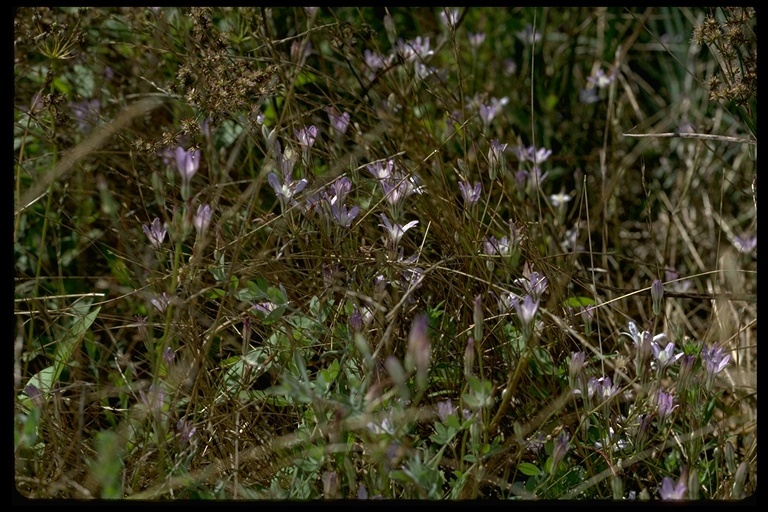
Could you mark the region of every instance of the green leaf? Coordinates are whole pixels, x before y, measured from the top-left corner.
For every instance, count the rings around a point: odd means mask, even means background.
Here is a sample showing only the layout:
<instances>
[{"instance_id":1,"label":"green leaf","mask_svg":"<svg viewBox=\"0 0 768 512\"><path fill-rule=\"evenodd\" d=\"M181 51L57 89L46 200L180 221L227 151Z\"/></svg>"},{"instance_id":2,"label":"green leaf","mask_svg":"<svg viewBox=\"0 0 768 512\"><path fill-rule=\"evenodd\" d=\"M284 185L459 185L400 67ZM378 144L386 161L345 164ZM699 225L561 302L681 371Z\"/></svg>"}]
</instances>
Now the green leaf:
<instances>
[{"instance_id":1,"label":"green leaf","mask_svg":"<svg viewBox=\"0 0 768 512\"><path fill-rule=\"evenodd\" d=\"M595 300L588 297L571 297L562 302L563 308L575 308L584 307L588 306L595 305Z\"/></svg>"},{"instance_id":2,"label":"green leaf","mask_svg":"<svg viewBox=\"0 0 768 512\"><path fill-rule=\"evenodd\" d=\"M283 315L285 311L286 307L282 305L277 307L266 316L263 321L263 325L268 325L277 322Z\"/></svg>"},{"instance_id":3,"label":"green leaf","mask_svg":"<svg viewBox=\"0 0 768 512\"><path fill-rule=\"evenodd\" d=\"M537 476L541 474L541 470L535 465L528 462L524 462L518 465L518 470L525 475L530 476Z\"/></svg>"},{"instance_id":4,"label":"green leaf","mask_svg":"<svg viewBox=\"0 0 768 512\"><path fill-rule=\"evenodd\" d=\"M283 305L287 303L287 298L284 290L281 285L280 288L273 287L269 287L267 291L267 299L276 304Z\"/></svg>"},{"instance_id":5,"label":"green leaf","mask_svg":"<svg viewBox=\"0 0 768 512\"><path fill-rule=\"evenodd\" d=\"M123 447L118 434L112 431L101 431L96 434L96 447L97 459L91 466L91 471L101 485L101 498L110 499L122 498L121 483L122 461Z\"/></svg>"},{"instance_id":6,"label":"green leaf","mask_svg":"<svg viewBox=\"0 0 768 512\"><path fill-rule=\"evenodd\" d=\"M85 301L81 303L75 303L72 307L80 317L75 320L66 338L57 344L57 348L53 366L53 375L50 383L51 387L58 381L64 368L70 361L76 347L79 343L98 315L100 308L99 307L87 314L82 315L90 306L90 301Z\"/></svg>"}]
</instances>

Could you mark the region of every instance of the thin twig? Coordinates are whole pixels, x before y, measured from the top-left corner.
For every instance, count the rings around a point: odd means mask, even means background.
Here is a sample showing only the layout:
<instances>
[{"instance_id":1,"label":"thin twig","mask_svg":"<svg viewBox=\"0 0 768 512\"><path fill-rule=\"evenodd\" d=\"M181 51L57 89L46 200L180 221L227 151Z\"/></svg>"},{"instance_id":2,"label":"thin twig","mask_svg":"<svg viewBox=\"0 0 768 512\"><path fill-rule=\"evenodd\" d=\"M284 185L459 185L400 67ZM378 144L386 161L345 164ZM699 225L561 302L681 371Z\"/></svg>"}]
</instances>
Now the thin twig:
<instances>
[{"instance_id":1,"label":"thin twig","mask_svg":"<svg viewBox=\"0 0 768 512\"><path fill-rule=\"evenodd\" d=\"M725 142L745 143L749 144L756 145L756 140L752 139L737 137L718 135L695 133L669 133L647 134L638 134L624 133L623 136L637 138L674 138L697 139L711 140Z\"/></svg>"}]
</instances>

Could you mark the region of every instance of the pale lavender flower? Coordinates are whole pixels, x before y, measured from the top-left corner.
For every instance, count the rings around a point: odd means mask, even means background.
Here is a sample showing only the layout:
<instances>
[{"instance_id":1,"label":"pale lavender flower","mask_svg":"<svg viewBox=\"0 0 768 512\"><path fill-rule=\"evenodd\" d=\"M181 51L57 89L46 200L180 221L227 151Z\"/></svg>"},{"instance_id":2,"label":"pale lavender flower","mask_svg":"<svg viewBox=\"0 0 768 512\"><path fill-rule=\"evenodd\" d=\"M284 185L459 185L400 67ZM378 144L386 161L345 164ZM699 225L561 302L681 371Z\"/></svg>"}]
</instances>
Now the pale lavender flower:
<instances>
[{"instance_id":1,"label":"pale lavender flower","mask_svg":"<svg viewBox=\"0 0 768 512\"><path fill-rule=\"evenodd\" d=\"M563 192L558 193L550 195L549 198L554 208L558 208L561 205L568 203L572 198L570 195Z\"/></svg>"},{"instance_id":2,"label":"pale lavender flower","mask_svg":"<svg viewBox=\"0 0 768 512\"><path fill-rule=\"evenodd\" d=\"M37 114L41 112L45 106L44 96L39 93L35 93L32 97L29 107L21 107L21 109L33 115Z\"/></svg>"},{"instance_id":3,"label":"pale lavender flower","mask_svg":"<svg viewBox=\"0 0 768 512\"><path fill-rule=\"evenodd\" d=\"M610 75L606 75L602 68L599 68L597 71L595 76L591 76L586 79L591 84L601 89L606 87L612 83L616 78L616 72L611 73Z\"/></svg>"},{"instance_id":4,"label":"pale lavender flower","mask_svg":"<svg viewBox=\"0 0 768 512\"><path fill-rule=\"evenodd\" d=\"M577 387L578 379L581 373L585 363L586 355L584 352L579 351L577 352L572 352L569 364L569 384L574 391L579 391Z\"/></svg>"},{"instance_id":5,"label":"pale lavender flower","mask_svg":"<svg viewBox=\"0 0 768 512\"><path fill-rule=\"evenodd\" d=\"M361 332L363 327L363 319L362 315L360 311L357 307L354 307L353 311L349 318L349 324L351 329L355 332Z\"/></svg>"},{"instance_id":6,"label":"pale lavender flower","mask_svg":"<svg viewBox=\"0 0 768 512\"><path fill-rule=\"evenodd\" d=\"M554 445L551 457L552 457L552 471L555 472L568 451L570 436L567 431L563 429L560 433Z\"/></svg>"},{"instance_id":7,"label":"pale lavender flower","mask_svg":"<svg viewBox=\"0 0 768 512\"><path fill-rule=\"evenodd\" d=\"M420 279L424 272L422 268L416 267L410 268L403 268L400 279L403 289L417 288L421 286L421 282ZM413 297L409 297L409 303L413 302Z\"/></svg>"},{"instance_id":8,"label":"pale lavender flower","mask_svg":"<svg viewBox=\"0 0 768 512\"><path fill-rule=\"evenodd\" d=\"M281 149L280 141L274 140L274 152L276 165L280 170L283 177L287 177L289 180L292 175L294 166L297 159L297 154L287 147L284 152Z\"/></svg>"},{"instance_id":9,"label":"pale lavender flower","mask_svg":"<svg viewBox=\"0 0 768 512\"><path fill-rule=\"evenodd\" d=\"M164 165L169 166L175 162L175 150L169 147L166 147L158 151L157 155L162 159Z\"/></svg>"},{"instance_id":10,"label":"pale lavender flower","mask_svg":"<svg viewBox=\"0 0 768 512\"><path fill-rule=\"evenodd\" d=\"M506 174L506 159L504 153L508 145L507 143L500 143L497 139L493 139L490 143L488 152L489 172L491 179L495 179L498 172L502 174Z\"/></svg>"},{"instance_id":11,"label":"pale lavender flower","mask_svg":"<svg viewBox=\"0 0 768 512\"><path fill-rule=\"evenodd\" d=\"M212 211L210 205L206 203L198 206L196 214L193 221L195 229L200 233L202 233L206 231L210 224L212 216Z\"/></svg>"},{"instance_id":12,"label":"pale lavender flower","mask_svg":"<svg viewBox=\"0 0 768 512\"><path fill-rule=\"evenodd\" d=\"M263 302L255 304L252 307L253 310L258 312L264 315L264 316L268 316L271 312L275 310L277 306L273 303L268 301L267 302Z\"/></svg>"},{"instance_id":13,"label":"pale lavender flower","mask_svg":"<svg viewBox=\"0 0 768 512\"><path fill-rule=\"evenodd\" d=\"M151 304L161 313L164 313L171 301L170 297L169 297L165 291L162 294L154 298L150 299Z\"/></svg>"},{"instance_id":14,"label":"pale lavender flower","mask_svg":"<svg viewBox=\"0 0 768 512\"><path fill-rule=\"evenodd\" d=\"M650 430L652 414L646 414L640 416L636 425L635 438L635 446L641 451L648 437Z\"/></svg>"},{"instance_id":15,"label":"pale lavender flower","mask_svg":"<svg viewBox=\"0 0 768 512\"><path fill-rule=\"evenodd\" d=\"M293 181L289 173L283 176L284 181L281 183L278 177L274 172L270 172L267 177L267 180L274 190L277 196L287 201L293 199L295 195L302 191L307 186L307 179L302 179L298 181Z\"/></svg>"},{"instance_id":16,"label":"pale lavender flower","mask_svg":"<svg viewBox=\"0 0 768 512\"><path fill-rule=\"evenodd\" d=\"M423 194L423 186L420 186L418 178L414 175L406 176L401 173L397 172L388 178L380 181L387 202L392 205L398 205L404 199L415 193Z\"/></svg>"},{"instance_id":17,"label":"pale lavender flower","mask_svg":"<svg viewBox=\"0 0 768 512\"><path fill-rule=\"evenodd\" d=\"M339 498L339 492L340 480L338 474L334 471L325 471L322 476L323 488L323 495L325 499L335 499Z\"/></svg>"},{"instance_id":18,"label":"pale lavender flower","mask_svg":"<svg viewBox=\"0 0 768 512\"><path fill-rule=\"evenodd\" d=\"M484 126L487 128L495 117L508 102L510 100L506 96L500 99L491 98L489 104L481 104L479 107L479 114Z\"/></svg>"},{"instance_id":19,"label":"pale lavender flower","mask_svg":"<svg viewBox=\"0 0 768 512\"><path fill-rule=\"evenodd\" d=\"M450 29L454 29L456 26L460 17L460 12L458 8L443 8L439 13L440 19L443 25Z\"/></svg>"},{"instance_id":20,"label":"pale lavender flower","mask_svg":"<svg viewBox=\"0 0 768 512\"><path fill-rule=\"evenodd\" d=\"M529 161L537 165L542 163L547 160L552 153L552 149L542 148L537 149L533 146L524 147L523 145L512 148L520 161Z\"/></svg>"},{"instance_id":21,"label":"pale lavender flower","mask_svg":"<svg viewBox=\"0 0 768 512\"><path fill-rule=\"evenodd\" d=\"M679 280L680 276L678 272L674 269L670 268L665 268L665 277L664 281L671 286L674 291L679 293L683 293L689 290L692 286L691 281L686 279Z\"/></svg>"},{"instance_id":22,"label":"pale lavender flower","mask_svg":"<svg viewBox=\"0 0 768 512\"><path fill-rule=\"evenodd\" d=\"M386 293L388 283L386 279L382 274L378 274L374 279L374 297L380 297Z\"/></svg>"},{"instance_id":23,"label":"pale lavender flower","mask_svg":"<svg viewBox=\"0 0 768 512\"><path fill-rule=\"evenodd\" d=\"M303 8L305 12L308 17L313 17L315 14L319 9L319 7L303 7Z\"/></svg>"},{"instance_id":24,"label":"pale lavender flower","mask_svg":"<svg viewBox=\"0 0 768 512\"><path fill-rule=\"evenodd\" d=\"M331 213L334 219L339 224L344 227L350 227L353 220L358 214L360 210L359 206L354 206L348 210L346 205L337 202L331 205Z\"/></svg>"},{"instance_id":25,"label":"pale lavender flower","mask_svg":"<svg viewBox=\"0 0 768 512\"><path fill-rule=\"evenodd\" d=\"M427 65L420 62L414 62L414 71L416 76L421 80L423 80L432 75L436 74L440 74L440 69L436 67Z\"/></svg>"},{"instance_id":26,"label":"pale lavender flower","mask_svg":"<svg viewBox=\"0 0 768 512\"><path fill-rule=\"evenodd\" d=\"M382 161L378 161L371 164L366 164L366 169L375 179L382 180L388 179L393 175L394 159L388 159L382 166Z\"/></svg>"},{"instance_id":27,"label":"pale lavender flower","mask_svg":"<svg viewBox=\"0 0 768 512\"><path fill-rule=\"evenodd\" d=\"M386 58L378 52L364 49L363 55L365 60L367 77L370 81L374 79L378 70L385 69L389 64L389 58Z\"/></svg>"},{"instance_id":28,"label":"pale lavender flower","mask_svg":"<svg viewBox=\"0 0 768 512\"><path fill-rule=\"evenodd\" d=\"M147 321L146 317L137 314L134 318L136 323L135 324L139 333L140 337L145 340L148 338Z\"/></svg>"},{"instance_id":29,"label":"pale lavender flower","mask_svg":"<svg viewBox=\"0 0 768 512\"><path fill-rule=\"evenodd\" d=\"M397 50L405 61L414 62L420 60L425 60L435 53L430 48L430 41L429 37L421 38L420 36L413 40L405 41L398 39L397 44Z\"/></svg>"},{"instance_id":30,"label":"pale lavender flower","mask_svg":"<svg viewBox=\"0 0 768 512\"><path fill-rule=\"evenodd\" d=\"M212 134L212 120L210 117L206 117L200 124L200 130L202 134L206 140L210 141Z\"/></svg>"},{"instance_id":31,"label":"pale lavender flower","mask_svg":"<svg viewBox=\"0 0 768 512\"><path fill-rule=\"evenodd\" d=\"M175 354L173 350L170 346L166 346L165 350L164 348L163 358L166 363L166 364L170 364L174 359Z\"/></svg>"},{"instance_id":32,"label":"pale lavender flower","mask_svg":"<svg viewBox=\"0 0 768 512\"><path fill-rule=\"evenodd\" d=\"M474 33L468 32L467 35L471 47L475 50L479 48L485 40L486 34L482 32Z\"/></svg>"},{"instance_id":33,"label":"pale lavender flower","mask_svg":"<svg viewBox=\"0 0 768 512\"><path fill-rule=\"evenodd\" d=\"M678 360L683 354L682 352L674 355L674 342L670 341L663 350L657 342L651 341L651 347L654 357L658 363L660 369L662 369Z\"/></svg>"},{"instance_id":34,"label":"pale lavender flower","mask_svg":"<svg viewBox=\"0 0 768 512\"><path fill-rule=\"evenodd\" d=\"M526 295L522 301L519 300L514 302L513 305L520 320L523 328L524 333L530 334L532 330L532 325L539 306L539 300L534 300L531 295Z\"/></svg>"},{"instance_id":35,"label":"pale lavender flower","mask_svg":"<svg viewBox=\"0 0 768 512\"><path fill-rule=\"evenodd\" d=\"M200 162L200 150L185 150L181 147L177 147L175 151L175 159L178 171L181 175L183 182L188 184L193 176L198 171Z\"/></svg>"},{"instance_id":36,"label":"pale lavender flower","mask_svg":"<svg viewBox=\"0 0 768 512\"><path fill-rule=\"evenodd\" d=\"M307 41L304 45L300 40L296 40L291 44L290 52L291 60L299 66L303 66L305 63L307 58L310 54L312 50L312 45L310 41Z\"/></svg>"},{"instance_id":37,"label":"pale lavender flower","mask_svg":"<svg viewBox=\"0 0 768 512\"><path fill-rule=\"evenodd\" d=\"M323 267L322 272L324 283L326 287L331 287L335 285L339 282L337 278L341 275L341 271L338 264L334 263L335 264L327 264Z\"/></svg>"},{"instance_id":38,"label":"pale lavender flower","mask_svg":"<svg viewBox=\"0 0 768 512\"><path fill-rule=\"evenodd\" d=\"M157 415L161 412L165 401L165 392L162 387L155 384L152 384L146 393L141 389L139 393L141 402L154 414Z\"/></svg>"},{"instance_id":39,"label":"pale lavender flower","mask_svg":"<svg viewBox=\"0 0 768 512\"><path fill-rule=\"evenodd\" d=\"M511 310L515 309L515 304L519 303L520 299L517 295L511 292L503 292L499 295L498 304L498 309L501 314L505 314Z\"/></svg>"},{"instance_id":40,"label":"pale lavender flower","mask_svg":"<svg viewBox=\"0 0 768 512\"><path fill-rule=\"evenodd\" d=\"M189 421L183 417L178 420L176 427L176 432L179 437L179 441L181 446L183 447L190 442L193 438L196 432L196 427Z\"/></svg>"},{"instance_id":41,"label":"pale lavender flower","mask_svg":"<svg viewBox=\"0 0 768 512\"><path fill-rule=\"evenodd\" d=\"M517 183L520 187L521 192L524 191L530 194L533 194L540 189L541 184L548 175L548 171L542 174L540 167L538 165L534 164L530 170L522 169L517 171L514 176Z\"/></svg>"},{"instance_id":42,"label":"pale lavender flower","mask_svg":"<svg viewBox=\"0 0 768 512\"><path fill-rule=\"evenodd\" d=\"M517 37L525 44L528 45L539 42L541 39L542 35L540 31L535 30L531 24L527 24L523 30L516 32Z\"/></svg>"},{"instance_id":43,"label":"pale lavender flower","mask_svg":"<svg viewBox=\"0 0 768 512\"><path fill-rule=\"evenodd\" d=\"M492 256L498 254L499 241L492 235L489 237L484 237L482 241L483 250L486 255Z\"/></svg>"},{"instance_id":44,"label":"pale lavender flower","mask_svg":"<svg viewBox=\"0 0 768 512\"><path fill-rule=\"evenodd\" d=\"M511 59L505 59L503 62L503 72L506 76L510 76L515 74L517 70L517 65L515 61Z\"/></svg>"},{"instance_id":45,"label":"pale lavender flower","mask_svg":"<svg viewBox=\"0 0 768 512\"><path fill-rule=\"evenodd\" d=\"M597 94L595 87L589 87L580 90L579 97L579 101L585 104L589 104L594 103L600 100L599 96Z\"/></svg>"},{"instance_id":46,"label":"pale lavender flower","mask_svg":"<svg viewBox=\"0 0 768 512\"><path fill-rule=\"evenodd\" d=\"M294 130L294 133L300 145L301 145L305 148L311 148L315 142L318 132L317 126L311 125L309 126L305 126L298 130Z\"/></svg>"},{"instance_id":47,"label":"pale lavender flower","mask_svg":"<svg viewBox=\"0 0 768 512\"><path fill-rule=\"evenodd\" d=\"M143 230L152 245L156 248L160 248L162 245L167 232L166 224L161 224L160 219L156 217L152 222L151 227L143 225Z\"/></svg>"},{"instance_id":48,"label":"pale lavender flower","mask_svg":"<svg viewBox=\"0 0 768 512\"><path fill-rule=\"evenodd\" d=\"M595 312L595 307L591 305L589 306L584 306L580 307L580 315L583 323L591 332L591 328L592 322L594 318Z\"/></svg>"},{"instance_id":49,"label":"pale lavender flower","mask_svg":"<svg viewBox=\"0 0 768 512\"><path fill-rule=\"evenodd\" d=\"M684 478L681 477L676 485L670 477L663 477L662 484L659 488L659 494L662 500L682 500L686 498L687 486Z\"/></svg>"},{"instance_id":50,"label":"pale lavender flower","mask_svg":"<svg viewBox=\"0 0 768 512\"><path fill-rule=\"evenodd\" d=\"M460 190L466 207L471 207L477 203L481 195L481 182L475 182L473 187L469 182L465 181L460 181L458 184Z\"/></svg>"},{"instance_id":51,"label":"pale lavender flower","mask_svg":"<svg viewBox=\"0 0 768 512\"><path fill-rule=\"evenodd\" d=\"M418 220L411 221L403 226L391 223L386 214L382 213L380 216L385 224L378 224L386 230L390 244L394 247L396 247L405 232L418 224Z\"/></svg>"},{"instance_id":52,"label":"pale lavender flower","mask_svg":"<svg viewBox=\"0 0 768 512\"><path fill-rule=\"evenodd\" d=\"M540 299L540 298L546 290L548 282L547 278L538 272L535 271L530 273L529 277L524 277L516 279L514 282L523 287L526 292L531 295L536 300Z\"/></svg>"},{"instance_id":53,"label":"pale lavender flower","mask_svg":"<svg viewBox=\"0 0 768 512\"><path fill-rule=\"evenodd\" d=\"M618 437L615 432L613 428L609 426L608 431L608 435L605 436L602 441L595 442L595 448L601 450L605 447L612 446L614 452L622 450L628 447L627 441Z\"/></svg>"},{"instance_id":54,"label":"pale lavender flower","mask_svg":"<svg viewBox=\"0 0 768 512\"><path fill-rule=\"evenodd\" d=\"M329 187L328 200L331 205L344 203L346 197L351 190L351 181L345 176L344 176L334 181Z\"/></svg>"},{"instance_id":55,"label":"pale lavender flower","mask_svg":"<svg viewBox=\"0 0 768 512\"><path fill-rule=\"evenodd\" d=\"M24 393L31 399L35 406L40 407L44 404L45 400L42 393L39 388L32 384L27 384L24 389Z\"/></svg>"},{"instance_id":56,"label":"pale lavender flower","mask_svg":"<svg viewBox=\"0 0 768 512\"><path fill-rule=\"evenodd\" d=\"M524 445L527 450L536 454L538 454L543 447L546 441L546 435L543 431L539 431L536 436L533 436L525 440Z\"/></svg>"},{"instance_id":57,"label":"pale lavender flower","mask_svg":"<svg viewBox=\"0 0 768 512\"><path fill-rule=\"evenodd\" d=\"M448 417L456 413L457 409L452 403L450 399L446 399L437 403L437 413L439 418L442 422L446 421Z\"/></svg>"},{"instance_id":58,"label":"pale lavender flower","mask_svg":"<svg viewBox=\"0 0 768 512\"><path fill-rule=\"evenodd\" d=\"M745 254L749 254L753 252L756 248L756 236L736 236L733 241L734 247L740 252Z\"/></svg>"},{"instance_id":59,"label":"pale lavender flower","mask_svg":"<svg viewBox=\"0 0 768 512\"><path fill-rule=\"evenodd\" d=\"M724 353L723 348L718 346L713 345L708 348L703 348L701 352L701 356L707 376L706 383L706 389L711 390L715 377L727 366L730 359L730 355Z\"/></svg>"},{"instance_id":60,"label":"pale lavender flower","mask_svg":"<svg viewBox=\"0 0 768 512\"><path fill-rule=\"evenodd\" d=\"M587 395L589 399L595 398L603 403L608 400L616 394L618 390L615 385L612 384L610 377L602 377L600 378L590 377L587 383Z\"/></svg>"},{"instance_id":61,"label":"pale lavender flower","mask_svg":"<svg viewBox=\"0 0 768 512\"><path fill-rule=\"evenodd\" d=\"M334 108L327 108L326 111L329 117L331 127L340 135L344 135L348 128L350 121L351 116L349 112L340 113Z\"/></svg>"},{"instance_id":62,"label":"pale lavender flower","mask_svg":"<svg viewBox=\"0 0 768 512\"><path fill-rule=\"evenodd\" d=\"M299 207L304 214L308 216L312 215L315 211L321 211L321 201L327 198L316 192L312 194L306 194L303 196L301 201L297 203Z\"/></svg>"},{"instance_id":63,"label":"pale lavender flower","mask_svg":"<svg viewBox=\"0 0 768 512\"><path fill-rule=\"evenodd\" d=\"M629 333L623 333L631 338L636 349L636 363L638 368L642 367L647 359L651 356L653 343L659 345L666 340L666 334L662 333L652 336L649 331L644 331L640 332L633 320L628 323Z\"/></svg>"},{"instance_id":64,"label":"pale lavender flower","mask_svg":"<svg viewBox=\"0 0 768 512\"><path fill-rule=\"evenodd\" d=\"M86 100L88 99L77 102L70 102L69 105L78 124L78 129L82 132L87 132L95 125L99 118L100 100L96 99Z\"/></svg>"},{"instance_id":65,"label":"pale lavender flower","mask_svg":"<svg viewBox=\"0 0 768 512\"><path fill-rule=\"evenodd\" d=\"M391 410L389 415L382 418L380 422L370 422L366 424L366 428L371 432L375 434L385 434L393 435L396 430L394 423L390 416L391 416Z\"/></svg>"},{"instance_id":66,"label":"pale lavender flower","mask_svg":"<svg viewBox=\"0 0 768 512\"><path fill-rule=\"evenodd\" d=\"M484 237L482 243L484 251L489 256L497 255L504 256L508 256L513 248L509 238L505 236L500 239L497 239L493 236L490 237Z\"/></svg>"},{"instance_id":67,"label":"pale lavender flower","mask_svg":"<svg viewBox=\"0 0 768 512\"><path fill-rule=\"evenodd\" d=\"M661 420L664 420L670 416L674 409L678 407L674 402L674 396L661 390L659 390L657 397L658 414Z\"/></svg>"}]
</instances>

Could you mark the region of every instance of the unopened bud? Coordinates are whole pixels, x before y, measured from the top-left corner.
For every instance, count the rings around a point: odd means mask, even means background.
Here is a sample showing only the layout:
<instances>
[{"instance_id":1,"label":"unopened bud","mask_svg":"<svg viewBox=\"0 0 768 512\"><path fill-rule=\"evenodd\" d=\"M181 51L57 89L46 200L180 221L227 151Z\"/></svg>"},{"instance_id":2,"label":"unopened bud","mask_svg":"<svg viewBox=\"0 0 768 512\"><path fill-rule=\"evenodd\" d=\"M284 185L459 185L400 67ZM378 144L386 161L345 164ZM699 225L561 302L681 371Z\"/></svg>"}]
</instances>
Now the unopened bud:
<instances>
[{"instance_id":1,"label":"unopened bud","mask_svg":"<svg viewBox=\"0 0 768 512\"><path fill-rule=\"evenodd\" d=\"M651 288L652 305L653 313L657 316L661 314L662 307L663 291L663 286L662 282L658 279L653 281Z\"/></svg>"},{"instance_id":2,"label":"unopened bud","mask_svg":"<svg viewBox=\"0 0 768 512\"><path fill-rule=\"evenodd\" d=\"M743 499L745 496L744 488L746 480L748 465L746 461L743 461L738 467L733 481L732 496L733 499Z\"/></svg>"},{"instance_id":3,"label":"unopened bud","mask_svg":"<svg viewBox=\"0 0 768 512\"><path fill-rule=\"evenodd\" d=\"M482 299L481 295L477 295L473 301L473 311L474 333L474 338L477 340L482 341L483 337L483 322Z\"/></svg>"},{"instance_id":4,"label":"unopened bud","mask_svg":"<svg viewBox=\"0 0 768 512\"><path fill-rule=\"evenodd\" d=\"M427 333L428 323L428 319L426 315L418 315L413 322L409 336L408 346L405 358L405 367L408 372L416 370L416 378L417 386L422 390L426 388L427 380L427 374L430 362L430 347Z\"/></svg>"},{"instance_id":5,"label":"unopened bud","mask_svg":"<svg viewBox=\"0 0 768 512\"><path fill-rule=\"evenodd\" d=\"M474 364L475 356L475 345L473 337L469 337L465 350L464 357L464 372L465 378L472 374L472 369Z\"/></svg>"}]
</instances>

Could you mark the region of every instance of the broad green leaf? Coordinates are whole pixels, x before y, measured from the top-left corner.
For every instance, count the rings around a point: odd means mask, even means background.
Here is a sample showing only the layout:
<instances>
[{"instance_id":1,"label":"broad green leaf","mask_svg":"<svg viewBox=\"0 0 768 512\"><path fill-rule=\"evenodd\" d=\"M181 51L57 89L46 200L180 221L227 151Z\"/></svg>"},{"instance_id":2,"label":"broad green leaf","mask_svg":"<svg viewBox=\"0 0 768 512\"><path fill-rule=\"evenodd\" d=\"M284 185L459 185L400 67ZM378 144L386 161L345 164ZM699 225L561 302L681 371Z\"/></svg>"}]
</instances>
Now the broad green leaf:
<instances>
[{"instance_id":1,"label":"broad green leaf","mask_svg":"<svg viewBox=\"0 0 768 512\"><path fill-rule=\"evenodd\" d=\"M522 473L528 476L536 476L541 474L541 470L533 464L528 462L524 462L518 465L518 470Z\"/></svg>"}]
</instances>

